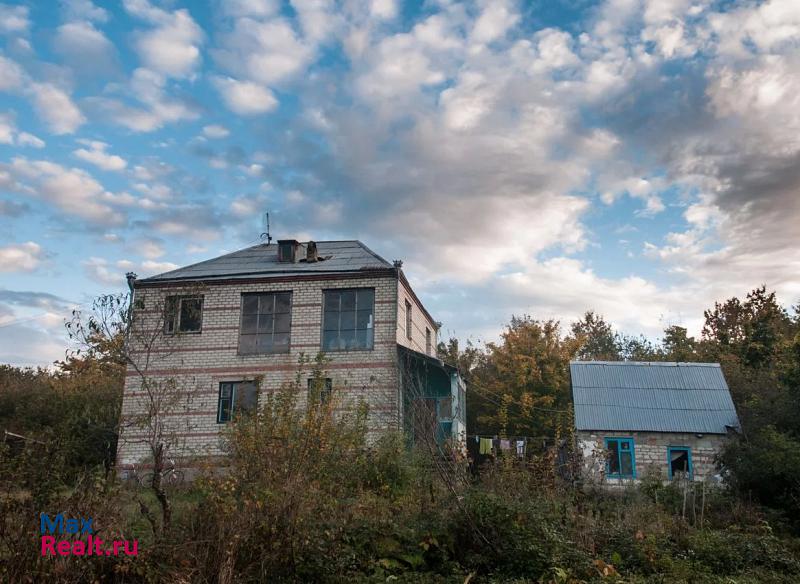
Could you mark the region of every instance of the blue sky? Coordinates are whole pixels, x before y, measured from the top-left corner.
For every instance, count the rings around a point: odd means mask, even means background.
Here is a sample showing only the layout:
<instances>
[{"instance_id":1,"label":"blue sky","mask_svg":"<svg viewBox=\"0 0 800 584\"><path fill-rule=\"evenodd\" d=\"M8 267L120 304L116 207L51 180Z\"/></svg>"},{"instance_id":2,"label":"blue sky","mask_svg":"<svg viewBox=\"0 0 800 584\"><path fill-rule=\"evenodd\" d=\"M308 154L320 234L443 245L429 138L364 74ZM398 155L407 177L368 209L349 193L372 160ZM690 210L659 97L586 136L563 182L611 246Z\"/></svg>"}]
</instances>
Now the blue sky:
<instances>
[{"instance_id":1,"label":"blue sky","mask_svg":"<svg viewBox=\"0 0 800 584\"><path fill-rule=\"evenodd\" d=\"M218 0L207 3L73 0L0 5L0 362L44 365L64 354L63 316L100 293L122 290L127 270L146 276L255 243L270 210L274 236L322 239L360 239L389 259L400 259L428 309L445 324L442 334L493 340L513 313L570 321L589 308L601 312L623 331L657 338L664 327L678 323L698 334L704 307L764 283L788 306L800 300L800 3L790 0L763 2L711 2L684 0L581 2L334 0Z\"/></svg>"}]
</instances>

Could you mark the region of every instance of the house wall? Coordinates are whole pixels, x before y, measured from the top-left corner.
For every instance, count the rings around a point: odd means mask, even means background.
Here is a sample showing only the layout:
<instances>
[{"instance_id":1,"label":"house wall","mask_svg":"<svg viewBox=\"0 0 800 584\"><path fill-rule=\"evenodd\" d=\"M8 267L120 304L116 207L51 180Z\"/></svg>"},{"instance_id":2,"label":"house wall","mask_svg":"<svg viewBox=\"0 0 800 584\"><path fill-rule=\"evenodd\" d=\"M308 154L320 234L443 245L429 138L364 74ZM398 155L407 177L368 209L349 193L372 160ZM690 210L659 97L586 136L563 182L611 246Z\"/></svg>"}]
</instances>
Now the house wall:
<instances>
[{"instance_id":1,"label":"house wall","mask_svg":"<svg viewBox=\"0 0 800 584\"><path fill-rule=\"evenodd\" d=\"M587 479L612 483L622 481L605 477L606 467L605 438L620 438L631 437L634 441L634 455L637 481L650 472L656 472L664 481L668 480L668 446L685 446L691 448L691 455L694 480L703 480L714 476L718 471L714 461L715 456L725 443L727 436L716 434L704 434L699 437L695 434L677 433L577 431L578 450L582 453L584 475Z\"/></svg>"},{"instance_id":2,"label":"house wall","mask_svg":"<svg viewBox=\"0 0 800 584\"><path fill-rule=\"evenodd\" d=\"M398 308L397 313L397 330L396 335L397 343L401 345L424 354L426 353L426 327L431 331L432 339L431 356L437 357L437 332L435 323L427 316L426 312L405 283L402 278L397 281ZM411 339L408 338L406 331L406 302L410 303L412 310L412 324Z\"/></svg>"},{"instance_id":3,"label":"house wall","mask_svg":"<svg viewBox=\"0 0 800 584\"><path fill-rule=\"evenodd\" d=\"M363 399L370 405L369 431L372 437L387 429L399 427L396 333L397 278L389 276L316 280L299 279L294 281L221 284L211 284L204 287L141 287L136 290L136 302L144 302L144 308L137 310L137 338L154 330L154 343L148 352L140 341L133 346L138 367L150 380L163 383L173 379L176 389L169 394L177 398L163 422L177 438L169 453L174 458L221 454L219 434L222 425L217 423L219 383L249 380L261 375L261 391L275 389L295 378L299 356L302 352L313 358L321 348L322 291L326 288L375 287L374 349L327 353L330 362L326 367L334 389L344 408L354 408ZM293 291L292 304L290 352L285 354L255 355L238 355L238 342L242 293L289 291ZM132 418L144 412L147 404L142 389L142 376L135 367L129 366L124 390L118 462L124 468L149 456L143 428L130 427ZM164 336L158 333L163 321L163 305L165 296L184 293L202 294L204 298L201 333ZM306 389L303 383L299 403L305 405Z\"/></svg>"}]
</instances>

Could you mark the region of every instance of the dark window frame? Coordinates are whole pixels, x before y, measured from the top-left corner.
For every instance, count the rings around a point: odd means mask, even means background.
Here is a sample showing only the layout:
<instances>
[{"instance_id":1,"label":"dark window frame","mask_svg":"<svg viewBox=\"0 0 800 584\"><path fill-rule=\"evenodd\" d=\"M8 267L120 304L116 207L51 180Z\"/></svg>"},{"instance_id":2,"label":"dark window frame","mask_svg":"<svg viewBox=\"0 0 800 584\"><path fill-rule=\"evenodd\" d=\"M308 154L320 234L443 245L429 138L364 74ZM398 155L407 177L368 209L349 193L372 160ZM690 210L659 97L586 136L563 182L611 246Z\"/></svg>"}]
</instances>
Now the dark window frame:
<instances>
[{"instance_id":1,"label":"dark window frame","mask_svg":"<svg viewBox=\"0 0 800 584\"><path fill-rule=\"evenodd\" d=\"M204 295L190 294L188 295L170 295L165 298L164 315L164 334L170 336L182 334L201 334L204 314ZM199 311L199 327L195 330L181 330L181 326L183 307L183 302L188 300L199 300L200 304ZM170 323L173 323L173 329L169 330ZM170 306L171 303L175 303L174 307Z\"/></svg>"},{"instance_id":2,"label":"dark window frame","mask_svg":"<svg viewBox=\"0 0 800 584\"><path fill-rule=\"evenodd\" d=\"M322 290L322 316L320 326L320 346L322 352L344 352L373 351L375 347L375 325L376 317L375 313L376 293L375 287L368 286L366 287L330 288ZM339 293L339 306L337 310L339 314L338 327L337 331L338 335L337 339L342 339L342 331L352 329L342 329L341 324L341 312L354 312L356 316L353 332L357 332L363 329L357 328L358 317L358 313L366 309L359 310L358 303L358 292L367 290L372 292L371 315L370 313L372 326L366 326L363 330L372 333L366 335L369 340L368 346L360 346L340 348L334 348L326 347L326 316L328 309L328 293ZM341 311L341 292L354 292L356 297L353 311Z\"/></svg>"},{"instance_id":3,"label":"dark window frame","mask_svg":"<svg viewBox=\"0 0 800 584\"><path fill-rule=\"evenodd\" d=\"M232 421L236 413L237 395L237 391L242 385L247 384L252 386L256 392L255 403L256 410L258 406L258 400L260 392L256 382L252 380L239 380L237 381L228 381L218 382L218 391L217 424L224 424ZM227 401L227 417L223 420L223 399ZM229 395L223 398L223 390L229 389Z\"/></svg>"},{"instance_id":4,"label":"dark window frame","mask_svg":"<svg viewBox=\"0 0 800 584\"><path fill-rule=\"evenodd\" d=\"M426 355L432 356L433 352L432 349L433 345L432 338L432 332L430 328L426 326L425 330L426 334Z\"/></svg>"},{"instance_id":5,"label":"dark window frame","mask_svg":"<svg viewBox=\"0 0 800 584\"><path fill-rule=\"evenodd\" d=\"M405 301L405 319L406 337L409 341L413 339L413 307L410 301L407 298Z\"/></svg>"},{"instance_id":6,"label":"dark window frame","mask_svg":"<svg viewBox=\"0 0 800 584\"><path fill-rule=\"evenodd\" d=\"M293 290L282 290L280 291L267 291L242 293L240 300L240 309L239 313L240 317L237 341L237 354L243 356L259 355L282 354L286 354L291 352L291 337L293 306ZM277 296L287 294L289 298L289 305L287 313L280 313L272 312L272 329L271 333L274 347L275 329L275 318L276 314L288 314L288 340L285 349L265 351L244 351L242 347L242 336L252 336L258 339L259 335L265 335L268 333L259 333L260 323L262 314L260 312L256 313L256 333L243 333L245 313L244 309L245 305L245 298L250 297L273 296L273 307L277 306Z\"/></svg>"},{"instance_id":7,"label":"dark window frame","mask_svg":"<svg viewBox=\"0 0 800 584\"><path fill-rule=\"evenodd\" d=\"M325 405L329 403L332 397L333 389L332 378L321 378L317 379L313 378L308 378L307 383L308 389L307 400L310 405L313 401L318 403L320 405ZM323 381L323 386L320 390L319 395L319 400L315 399L317 396L312 395L313 387L313 383L316 381Z\"/></svg>"}]
</instances>

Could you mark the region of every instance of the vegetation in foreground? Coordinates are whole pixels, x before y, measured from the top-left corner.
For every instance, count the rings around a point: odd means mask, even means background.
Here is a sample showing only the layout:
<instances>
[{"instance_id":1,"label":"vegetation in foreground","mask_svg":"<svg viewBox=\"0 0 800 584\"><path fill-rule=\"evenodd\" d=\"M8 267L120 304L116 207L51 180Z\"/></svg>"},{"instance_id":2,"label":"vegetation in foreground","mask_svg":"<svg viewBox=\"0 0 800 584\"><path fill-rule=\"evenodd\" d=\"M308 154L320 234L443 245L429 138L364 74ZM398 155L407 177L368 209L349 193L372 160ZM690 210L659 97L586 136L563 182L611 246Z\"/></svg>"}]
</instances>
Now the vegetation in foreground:
<instances>
[{"instance_id":1,"label":"vegetation in foreground","mask_svg":"<svg viewBox=\"0 0 800 584\"><path fill-rule=\"evenodd\" d=\"M546 450L524 464L504 459L472 476L454 458L435 457L424 450L408 451L401 436L388 436L366 449L365 410L352 411L347 417L331 415L335 404L317 404L301 411L294 403L300 387L290 386L268 397L257 417L241 418L229 430L230 465L225 474L206 469L198 482L170 490L171 521L165 523L150 510L159 508L153 489L118 483L108 462L112 461L124 363L117 358L114 339L95 338L92 351L72 356L52 372L0 368L0 425L29 440L7 440L0 446L0 582L800 582L798 418L795 414L800 395L800 341L798 315L790 316L761 288L743 302L733 299L706 313L706 331L698 342L672 329L663 345L655 348L643 343L632 353L616 353L617 357L722 361L746 431L722 456L728 469L726 489L706 492L705 499L687 496L679 485L664 486L648 479L640 487L612 493L562 479ZM544 415L539 405L560 406L567 361L574 356L615 358L613 351L631 345L593 314L562 337L557 328L531 319L514 319L501 344L459 351L453 342L443 352L459 363L472 382L471 423L472 430L513 432L527 424L553 437L567 426ZM139 539L139 557L44 558L40 556L39 514L62 512L71 517L94 517L95 526L106 539Z\"/></svg>"}]
</instances>

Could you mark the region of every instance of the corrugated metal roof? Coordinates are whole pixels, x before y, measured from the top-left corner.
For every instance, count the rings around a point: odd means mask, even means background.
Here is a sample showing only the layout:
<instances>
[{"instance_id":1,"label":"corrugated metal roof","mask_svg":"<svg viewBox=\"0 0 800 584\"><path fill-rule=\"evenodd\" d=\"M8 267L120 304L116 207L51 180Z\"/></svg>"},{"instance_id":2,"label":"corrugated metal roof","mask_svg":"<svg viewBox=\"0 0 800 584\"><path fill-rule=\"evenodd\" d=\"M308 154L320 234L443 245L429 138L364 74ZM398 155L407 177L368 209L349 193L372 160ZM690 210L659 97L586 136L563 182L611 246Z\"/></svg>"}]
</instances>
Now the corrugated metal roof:
<instances>
[{"instance_id":1,"label":"corrugated metal roof","mask_svg":"<svg viewBox=\"0 0 800 584\"><path fill-rule=\"evenodd\" d=\"M317 241L318 256L331 256L324 261L314 262L280 263L277 257L277 244L260 244L231 253L144 279L140 282L147 283L162 282L178 280L199 280L239 278L258 276L301 274L321 274L349 272L373 269L391 268L392 264L373 252L359 241Z\"/></svg>"},{"instance_id":2,"label":"corrugated metal roof","mask_svg":"<svg viewBox=\"0 0 800 584\"><path fill-rule=\"evenodd\" d=\"M704 433L726 434L728 427L739 428L739 422L731 396L719 364L710 363L638 362L576 362L570 363L572 389L577 430L642 431Z\"/></svg>"}]
</instances>

